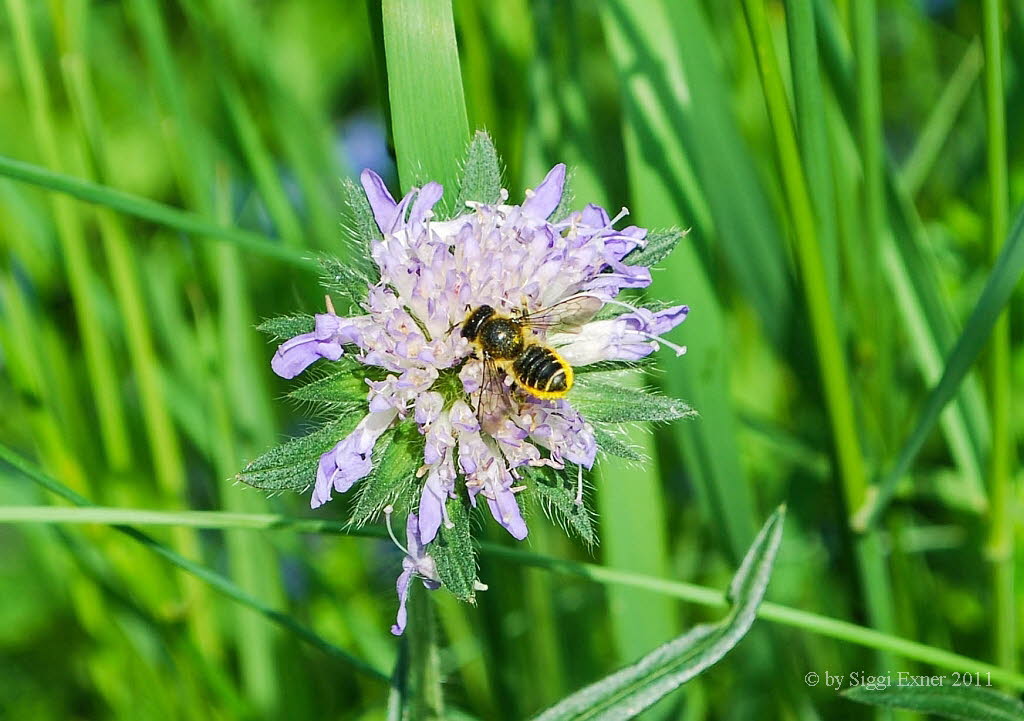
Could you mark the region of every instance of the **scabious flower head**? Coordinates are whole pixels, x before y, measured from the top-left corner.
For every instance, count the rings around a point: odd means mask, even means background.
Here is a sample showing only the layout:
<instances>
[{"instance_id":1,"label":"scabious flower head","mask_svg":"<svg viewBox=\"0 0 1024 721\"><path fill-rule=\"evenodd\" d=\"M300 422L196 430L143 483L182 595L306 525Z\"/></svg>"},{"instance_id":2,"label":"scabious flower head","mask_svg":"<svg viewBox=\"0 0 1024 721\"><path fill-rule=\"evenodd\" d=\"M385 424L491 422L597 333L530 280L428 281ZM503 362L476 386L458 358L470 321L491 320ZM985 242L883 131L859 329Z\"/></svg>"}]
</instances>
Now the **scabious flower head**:
<instances>
[{"instance_id":1,"label":"scabious flower head","mask_svg":"<svg viewBox=\"0 0 1024 721\"><path fill-rule=\"evenodd\" d=\"M562 217L553 217L563 198L566 168L559 163L520 205L509 204L504 190L494 204L469 202L455 218L439 219L434 210L442 196L442 186L431 181L396 201L375 172L363 170L361 183L380 234L368 249L380 277L368 284L360 313L344 317L329 311L315 316L315 330L284 341L273 356L273 371L292 379L318 360L337 361L345 356L376 371L366 382L366 408L361 421L319 458L310 504L314 509L351 489L374 471L374 448L385 434L400 424L414 424L422 441L422 462L415 476L419 485L408 518L409 550L398 585L403 604L396 633L404 626L404 598L412 574L433 585L440 581L427 549L443 527L451 528L450 501L464 498L474 508L483 501L493 519L517 539L526 539L528 530L518 498L530 469L577 467L577 474L593 466L598 448L594 427L573 406L573 396L541 400L518 388L508 395L513 401L483 414L478 403L485 376L484 361L458 330L471 310L487 304L500 314L534 313L573 297L592 296L604 306L595 319L569 332L535 331L535 341L552 347L574 368L610 361L636 361L664 344L681 353L685 350L660 338L687 317L686 305L650 311L615 300L622 290L644 288L652 281L649 267L629 262L629 255L646 245L647 230L634 226L615 228L625 211L614 218L594 204Z\"/></svg>"}]
</instances>

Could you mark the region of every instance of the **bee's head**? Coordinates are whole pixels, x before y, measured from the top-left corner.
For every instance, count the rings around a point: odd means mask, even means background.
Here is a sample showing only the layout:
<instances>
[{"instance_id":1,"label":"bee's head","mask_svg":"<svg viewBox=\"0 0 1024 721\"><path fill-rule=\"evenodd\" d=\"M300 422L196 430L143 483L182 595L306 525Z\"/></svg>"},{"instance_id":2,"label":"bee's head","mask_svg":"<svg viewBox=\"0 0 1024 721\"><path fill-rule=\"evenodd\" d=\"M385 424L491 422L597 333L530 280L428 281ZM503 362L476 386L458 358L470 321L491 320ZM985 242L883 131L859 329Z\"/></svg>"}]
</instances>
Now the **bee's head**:
<instances>
[{"instance_id":1,"label":"bee's head","mask_svg":"<svg viewBox=\"0 0 1024 721\"><path fill-rule=\"evenodd\" d=\"M461 336L471 341L475 340L483 323L494 315L495 311L491 306L483 305L471 310L463 324Z\"/></svg>"}]
</instances>

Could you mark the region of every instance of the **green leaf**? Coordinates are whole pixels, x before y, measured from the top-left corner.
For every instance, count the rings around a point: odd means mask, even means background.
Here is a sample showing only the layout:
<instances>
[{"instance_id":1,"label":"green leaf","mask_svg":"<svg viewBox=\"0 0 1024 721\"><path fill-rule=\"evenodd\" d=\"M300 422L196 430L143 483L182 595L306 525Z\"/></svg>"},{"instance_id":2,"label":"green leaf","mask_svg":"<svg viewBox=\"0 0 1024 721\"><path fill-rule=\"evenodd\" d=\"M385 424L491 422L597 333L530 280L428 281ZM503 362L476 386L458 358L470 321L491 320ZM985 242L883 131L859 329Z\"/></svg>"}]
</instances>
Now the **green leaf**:
<instances>
[{"instance_id":1,"label":"green leaf","mask_svg":"<svg viewBox=\"0 0 1024 721\"><path fill-rule=\"evenodd\" d=\"M628 265L651 267L656 265L669 256L679 242L687 235L689 231L675 228L655 230L649 231L646 237L646 245L633 250L623 258L623 262Z\"/></svg>"},{"instance_id":2,"label":"green leaf","mask_svg":"<svg viewBox=\"0 0 1024 721\"><path fill-rule=\"evenodd\" d=\"M285 340L301 334L313 332L315 325L315 317L308 314L293 314L268 319L256 326L258 330L276 339Z\"/></svg>"},{"instance_id":3,"label":"green leaf","mask_svg":"<svg viewBox=\"0 0 1024 721\"><path fill-rule=\"evenodd\" d=\"M539 473L530 474L533 479L532 490L548 514L564 528L571 529L590 546L597 545L598 539L591 515L585 504L576 504L575 480L571 487L566 485L566 474L557 472L552 469L539 469Z\"/></svg>"},{"instance_id":4,"label":"green leaf","mask_svg":"<svg viewBox=\"0 0 1024 721\"><path fill-rule=\"evenodd\" d=\"M614 456L640 462L644 460L644 456L624 440L625 436L616 426L597 422L591 423L599 450Z\"/></svg>"},{"instance_id":5,"label":"green leaf","mask_svg":"<svg viewBox=\"0 0 1024 721\"><path fill-rule=\"evenodd\" d=\"M291 391L288 395L292 399L329 406L348 405L365 405L368 389L366 382L368 368L344 356L338 361L331 363L327 375L307 383Z\"/></svg>"},{"instance_id":6,"label":"green leaf","mask_svg":"<svg viewBox=\"0 0 1024 721\"><path fill-rule=\"evenodd\" d=\"M352 525L361 526L372 520L389 504L397 506L399 517L404 517L406 511L413 507L420 484L415 474L423 461L423 441L414 423L403 423L378 440L374 453L373 469L369 475L358 482L358 499L350 519Z\"/></svg>"},{"instance_id":7,"label":"green leaf","mask_svg":"<svg viewBox=\"0 0 1024 721\"><path fill-rule=\"evenodd\" d=\"M901 685L889 686L883 689L871 689L862 685L849 688L841 693L844 697L862 703L876 706L905 709L963 721L1020 721L1024 716L1024 704L1019 700L986 688L975 686L938 686L916 687ZM944 682L952 683L955 679L949 676L943 676ZM980 682L987 683L983 674Z\"/></svg>"},{"instance_id":8,"label":"green leaf","mask_svg":"<svg viewBox=\"0 0 1024 721\"><path fill-rule=\"evenodd\" d=\"M571 403L587 420L617 423L635 421L672 421L692 416L697 413L685 403L679 400L601 380L591 380L595 376L591 375L578 381L572 392Z\"/></svg>"},{"instance_id":9,"label":"green leaf","mask_svg":"<svg viewBox=\"0 0 1024 721\"><path fill-rule=\"evenodd\" d=\"M357 413L344 418L331 421L312 433L292 440L272 448L251 462L236 476L236 480L259 489L271 491L293 490L302 491L314 483L319 458L353 429L360 419Z\"/></svg>"},{"instance_id":10,"label":"green leaf","mask_svg":"<svg viewBox=\"0 0 1024 721\"><path fill-rule=\"evenodd\" d=\"M464 500L457 498L448 500L446 504L447 513L452 524L450 528L443 523L437 537L429 546L429 552L435 561L441 582L455 597L464 602L475 603L475 586L477 578L477 566L470 528L470 517Z\"/></svg>"},{"instance_id":11,"label":"green leaf","mask_svg":"<svg viewBox=\"0 0 1024 721\"><path fill-rule=\"evenodd\" d=\"M776 510L763 527L745 557L730 586L730 595L735 604L727 617L718 624L698 626L682 636L656 649L635 663L569 696L536 717L534 721L617 721L633 718L669 693L698 675L718 661L742 639L752 625L765 592L781 539L785 510L784 506Z\"/></svg>"},{"instance_id":12,"label":"green leaf","mask_svg":"<svg viewBox=\"0 0 1024 721\"><path fill-rule=\"evenodd\" d=\"M501 187L501 167L498 155L490 136L485 131L477 131L468 147L466 157L457 205L454 209L454 216L466 212L466 202L475 202L493 205L499 203Z\"/></svg>"}]
</instances>

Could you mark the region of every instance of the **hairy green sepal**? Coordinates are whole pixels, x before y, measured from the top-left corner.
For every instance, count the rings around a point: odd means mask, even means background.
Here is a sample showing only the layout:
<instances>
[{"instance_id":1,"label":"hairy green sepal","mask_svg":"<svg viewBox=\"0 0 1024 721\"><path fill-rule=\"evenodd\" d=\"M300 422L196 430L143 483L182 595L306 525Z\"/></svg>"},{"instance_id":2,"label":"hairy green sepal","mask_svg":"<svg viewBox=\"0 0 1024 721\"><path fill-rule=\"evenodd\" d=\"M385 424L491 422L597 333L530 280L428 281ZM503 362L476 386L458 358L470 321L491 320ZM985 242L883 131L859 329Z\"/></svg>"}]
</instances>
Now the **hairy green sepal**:
<instances>
[{"instance_id":1,"label":"hairy green sepal","mask_svg":"<svg viewBox=\"0 0 1024 721\"><path fill-rule=\"evenodd\" d=\"M678 243L685 237L688 232L675 228L652 230L647 233L645 245L641 248L636 248L623 258L623 262L628 265L651 267L656 265L669 256Z\"/></svg>"},{"instance_id":2,"label":"hairy green sepal","mask_svg":"<svg viewBox=\"0 0 1024 721\"><path fill-rule=\"evenodd\" d=\"M477 131L468 146L457 204L454 210L456 216L466 212L466 202L474 202L491 205L497 204L500 200L501 182L501 169L499 157L490 136L485 131Z\"/></svg>"},{"instance_id":3,"label":"hairy green sepal","mask_svg":"<svg viewBox=\"0 0 1024 721\"><path fill-rule=\"evenodd\" d=\"M567 531L571 530L590 546L597 545L598 539L591 514L586 505L576 503L576 481L575 472L560 471L545 467L528 469L526 474L531 480L531 490L547 514Z\"/></svg>"},{"instance_id":4,"label":"hairy green sepal","mask_svg":"<svg viewBox=\"0 0 1024 721\"><path fill-rule=\"evenodd\" d=\"M288 395L292 399L331 408L357 407L365 411L368 389L366 380L382 374L369 367L343 356L339 361L331 363L326 374L291 391Z\"/></svg>"},{"instance_id":5,"label":"hairy green sepal","mask_svg":"<svg viewBox=\"0 0 1024 721\"><path fill-rule=\"evenodd\" d=\"M291 314L268 319L256 326L258 330L276 339L285 340L303 334L313 332L315 327L315 317L308 314Z\"/></svg>"},{"instance_id":6,"label":"hairy green sepal","mask_svg":"<svg viewBox=\"0 0 1024 721\"><path fill-rule=\"evenodd\" d=\"M590 374L580 378L573 390L571 401L573 405L587 420L613 423L651 421L672 421L693 416L696 412L687 404L679 400L663 396L652 392L639 390L602 379L597 379L597 374Z\"/></svg>"},{"instance_id":7,"label":"hairy green sepal","mask_svg":"<svg viewBox=\"0 0 1024 721\"><path fill-rule=\"evenodd\" d=\"M620 428L614 425L591 421L597 445L600 451L618 457L638 462L645 460L643 455L625 440L625 435Z\"/></svg>"}]
</instances>

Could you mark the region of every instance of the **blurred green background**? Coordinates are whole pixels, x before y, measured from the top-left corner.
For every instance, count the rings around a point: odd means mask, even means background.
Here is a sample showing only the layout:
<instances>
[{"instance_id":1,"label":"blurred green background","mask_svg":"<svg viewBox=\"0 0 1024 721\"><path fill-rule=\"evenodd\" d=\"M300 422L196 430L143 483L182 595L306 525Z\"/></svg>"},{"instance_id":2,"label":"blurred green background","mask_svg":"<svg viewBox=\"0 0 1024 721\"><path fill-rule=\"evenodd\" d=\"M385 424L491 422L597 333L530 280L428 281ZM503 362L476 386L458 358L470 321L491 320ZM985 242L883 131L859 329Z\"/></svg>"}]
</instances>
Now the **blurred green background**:
<instances>
[{"instance_id":1,"label":"blurred green background","mask_svg":"<svg viewBox=\"0 0 1024 721\"><path fill-rule=\"evenodd\" d=\"M632 223L692 229L655 279L651 295L692 306L690 318L671 338L690 347L682 359L665 353L646 380L698 408L697 420L633 433L653 459L642 466L605 458L593 480L602 544L587 550L536 513L526 550L722 589L764 518L784 500L791 511L769 595L774 602L867 626L1014 670L1021 660L1014 627L1024 625L1024 604L1012 581L1021 559L1017 445L1024 416L1019 295L871 530L853 530L850 520L901 452L987 278L1024 190L1021 132L1024 2L872 1L453 1L469 128L489 130L506 164L505 183L515 201L557 161L573 166L576 202L630 207ZM90 204L54 191L61 176L26 176L0 162L0 441L98 505L128 509L225 511L345 519L344 496L311 515L306 494L267 498L230 480L245 461L312 424L309 410L280 399L289 387L269 371L273 346L253 329L262 318L322 307L316 274L301 262L319 252L342 253L340 179L374 167L397 189L381 5L377 2L205 0L4 0L0 10L0 155L188 211L201 227L119 206L105 190ZM0 524L0 719L384 719L387 685L230 599L104 525ZM437 593L447 702L481 719L522 719L697 623L722 613L657 593L533 568L484 552L480 576L491 587L472 608ZM293 530L251 530L151 527L151 534L386 674L395 662L393 581L401 558L388 541ZM870 718L875 713L803 683L805 673L935 672L931 666L798 627L761 622L731 656L648 714L657 719ZM0 506L41 506L58 502L9 465L0 465ZM510 542L493 523L480 523L479 536ZM278 257L251 246L268 237Z\"/></svg>"}]
</instances>

